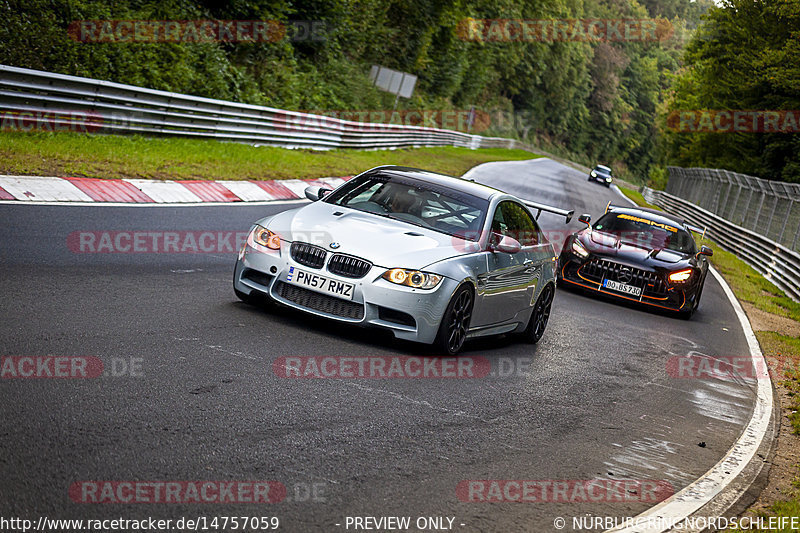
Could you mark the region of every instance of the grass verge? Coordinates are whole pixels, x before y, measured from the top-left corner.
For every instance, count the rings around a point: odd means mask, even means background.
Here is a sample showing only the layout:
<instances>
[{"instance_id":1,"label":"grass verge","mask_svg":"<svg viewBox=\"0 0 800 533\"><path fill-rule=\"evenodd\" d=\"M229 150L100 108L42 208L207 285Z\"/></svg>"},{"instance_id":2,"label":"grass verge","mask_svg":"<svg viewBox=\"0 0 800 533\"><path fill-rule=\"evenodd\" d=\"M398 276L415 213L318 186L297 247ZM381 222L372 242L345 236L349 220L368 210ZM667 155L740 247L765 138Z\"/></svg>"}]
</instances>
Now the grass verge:
<instances>
[{"instance_id":1,"label":"grass verge","mask_svg":"<svg viewBox=\"0 0 800 533\"><path fill-rule=\"evenodd\" d=\"M466 148L444 147L374 151L348 150L321 151L297 150L206 140L175 138L149 138L138 136L91 135L74 133L18 132L1 132L0 137L0 174L51 176L77 176L99 178L200 179L269 179L310 178L351 175L378 165L392 164L416 167L458 176L477 164L489 161L521 160L541 157L521 150L493 149L470 150Z\"/></svg>"},{"instance_id":2,"label":"grass verge","mask_svg":"<svg viewBox=\"0 0 800 533\"><path fill-rule=\"evenodd\" d=\"M790 428L782 428L780 438L788 442L778 444L780 453L781 445L794 450L797 446L800 431L800 340L795 333L800 325L797 321L800 316L800 306L748 265L733 254L712 243L714 250L711 262L723 276L739 300L751 306L745 305L760 345L770 367L773 380L778 391L776 397L780 399L782 414L788 422ZM773 463L768 488L764 490L756 503L744 515L752 517L763 517L766 526L770 517L791 519L800 516L800 467L795 458L781 465ZM640 206L659 208L646 202L640 193L634 190L620 187L623 193ZM790 527L767 530L787 533L796 531ZM756 322L753 309L761 311ZM779 331L764 329L772 326ZM755 528L747 531L767 531ZM784 479L792 479L788 484Z\"/></svg>"}]
</instances>

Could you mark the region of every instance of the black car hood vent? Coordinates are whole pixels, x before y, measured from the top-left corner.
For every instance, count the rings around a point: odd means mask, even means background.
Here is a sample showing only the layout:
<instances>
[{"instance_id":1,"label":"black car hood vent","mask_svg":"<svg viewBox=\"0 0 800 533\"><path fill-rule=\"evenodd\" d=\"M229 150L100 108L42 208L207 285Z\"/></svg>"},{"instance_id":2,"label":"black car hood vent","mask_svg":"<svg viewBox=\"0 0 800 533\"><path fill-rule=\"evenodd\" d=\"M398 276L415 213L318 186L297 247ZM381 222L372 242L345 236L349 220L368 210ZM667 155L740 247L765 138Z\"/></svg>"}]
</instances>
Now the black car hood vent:
<instances>
[{"instance_id":1,"label":"black car hood vent","mask_svg":"<svg viewBox=\"0 0 800 533\"><path fill-rule=\"evenodd\" d=\"M676 263L681 261L685 259L685 255L678 252L673 251L664 249L658 249L660 250L655 250L651 253L651 257L665 263Z\"/></svg>"}]
</instances>

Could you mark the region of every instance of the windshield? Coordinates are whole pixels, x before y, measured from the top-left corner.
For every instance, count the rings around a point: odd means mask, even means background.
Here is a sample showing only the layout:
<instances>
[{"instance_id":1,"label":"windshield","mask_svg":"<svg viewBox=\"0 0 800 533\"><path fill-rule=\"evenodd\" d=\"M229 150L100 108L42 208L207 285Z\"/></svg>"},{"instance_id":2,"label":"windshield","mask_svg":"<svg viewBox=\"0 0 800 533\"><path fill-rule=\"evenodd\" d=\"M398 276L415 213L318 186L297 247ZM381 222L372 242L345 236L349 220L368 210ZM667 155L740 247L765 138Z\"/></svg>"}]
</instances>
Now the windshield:
<instances>
[{"instance_id":1,"label":"windshield","mask_svg":"<svg viewBox=\"0 0 800 533\"><path fill-rule=\"evenodd\" d=\"M592 227L596 230L611 234L619 238L621 242L649 249L664 249L686 254L695 254L695 241L689 232L678 227L634 215L625 214L607 213Z\"/></svg>"},{"instance_id":2,"label":"windshield","mask_svg":"<svg viewBox=\"0 0 800 533\"><path fill-rule=\"evenodd\" d=\"M406 222L418 226L473 241L477 240L483 226L488 205L488 201L465 193L430 184L414 179L383 174L377 174L354 179L324 199L326 202Z\"/></svg>"}]
</instances>

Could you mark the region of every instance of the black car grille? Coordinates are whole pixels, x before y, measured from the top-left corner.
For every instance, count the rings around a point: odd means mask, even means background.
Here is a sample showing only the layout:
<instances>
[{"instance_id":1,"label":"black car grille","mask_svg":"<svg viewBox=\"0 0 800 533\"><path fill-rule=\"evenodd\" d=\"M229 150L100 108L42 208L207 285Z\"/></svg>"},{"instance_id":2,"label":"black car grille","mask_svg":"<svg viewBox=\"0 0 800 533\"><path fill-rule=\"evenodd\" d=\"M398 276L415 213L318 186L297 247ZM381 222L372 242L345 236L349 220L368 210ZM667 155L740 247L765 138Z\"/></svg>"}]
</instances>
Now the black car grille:
<instances>
[{"instance_id":1,"label":"black car grille","mask_svg":"<svg viewBox=\"0 0 800 533\"><path fill-rule=\"evenodd\" d=\"M588 277L599 282L603 279L607 279L635 286L643 287L645 294L658 296L665 295L667 291L667 286L657 273L633 267L629 267L615 262L603 259L593 259L582 267L581 272ZM625 270L630 271L630 278L624 273L620 275Z\"/></svg>"},{"instance_id":2,"label":"black car grille","mask_svg":"<svg viewBox=\"0 0 800 533\"><path fill-rule=\"evenodd\" d=\"M331 257L327 267L329 272L348 278L360 278L366 275L372 267L371 263L355 257L341 254L336 254Z\"/></svg>"},{"instance_id":3,"label":"black car grille","mask_svg":"<svg viewBox=\"0 0 800 533\"><path fill-rule=\"evenodd\" d=\"M290 252L291 256L296 262L305 266L317 269L322 268L326 258L327 252L322 248L310 244L299 242L293 242L290 248Z\"/></svg>"},{"instance_id":4,"label":"black car grille","mask_svg":"<svg viewBox=\"0 0 800 533\"><path fill-rule=\"evenodd\" d=\"M358 303L342 299L278 281L276 291L279 296L302 307L333 315L340 317L359 320L364 317L364 305Z\"/></svg>"}]
</instances>

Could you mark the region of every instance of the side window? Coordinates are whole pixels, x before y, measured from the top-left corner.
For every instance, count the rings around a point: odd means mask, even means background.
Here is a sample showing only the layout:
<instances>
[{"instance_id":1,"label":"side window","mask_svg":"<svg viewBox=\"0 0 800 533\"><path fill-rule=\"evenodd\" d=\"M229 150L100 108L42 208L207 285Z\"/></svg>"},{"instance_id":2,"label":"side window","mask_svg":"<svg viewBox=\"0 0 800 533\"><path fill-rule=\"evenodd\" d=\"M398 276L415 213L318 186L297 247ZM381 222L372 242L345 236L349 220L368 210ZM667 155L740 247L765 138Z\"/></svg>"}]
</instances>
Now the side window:
<instances>
[{"instance_id":1,"label":"side window","mask_svg":"<svg viewBox=\"0 0 800 533\"><path fill-rule=\"evenodd\" d=\"M539 229L536 223L526 208L516 202L510 201L502 201L497 208L492 223L492 231L502 235L511 237L519 241L522 246L533 246L539 244Z\"/></svg>"}]
</instances>

